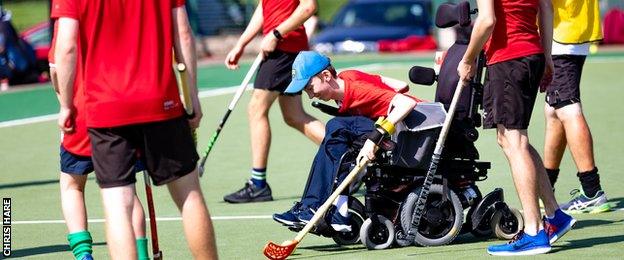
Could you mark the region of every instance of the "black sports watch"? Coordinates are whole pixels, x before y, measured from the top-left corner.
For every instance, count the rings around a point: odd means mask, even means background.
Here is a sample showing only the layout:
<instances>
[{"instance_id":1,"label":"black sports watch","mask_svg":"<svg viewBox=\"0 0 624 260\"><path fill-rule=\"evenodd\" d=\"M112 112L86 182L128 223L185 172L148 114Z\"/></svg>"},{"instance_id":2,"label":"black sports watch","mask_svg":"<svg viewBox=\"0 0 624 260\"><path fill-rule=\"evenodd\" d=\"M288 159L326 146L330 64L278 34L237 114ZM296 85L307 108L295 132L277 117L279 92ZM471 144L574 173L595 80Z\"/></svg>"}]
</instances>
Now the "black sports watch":
<instances>
[{"instance_id":1,"label":"black sports watch","mask_svg":"<svg viewBox=\"0 0 624 260\"><path fill-rule=\"evenodd\" d=\"M275 28L272 32L275 37L279 40L283 40L284 39L281 33L276 29Z\"/></svg>"}]
</instances>

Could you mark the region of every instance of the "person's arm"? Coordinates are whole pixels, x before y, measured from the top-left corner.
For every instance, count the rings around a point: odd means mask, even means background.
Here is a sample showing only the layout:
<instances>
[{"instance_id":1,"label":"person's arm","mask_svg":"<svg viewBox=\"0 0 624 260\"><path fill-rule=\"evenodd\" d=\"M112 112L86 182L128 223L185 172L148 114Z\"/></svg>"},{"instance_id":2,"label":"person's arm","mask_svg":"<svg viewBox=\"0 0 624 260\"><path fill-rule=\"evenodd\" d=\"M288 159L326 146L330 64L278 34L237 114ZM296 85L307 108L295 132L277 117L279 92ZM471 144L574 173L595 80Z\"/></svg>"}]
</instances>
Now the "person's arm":
<instances>
[{"instance_id":1,"label":"person's arm","mask_svg":"<svg viewBox=\"0 0 624 260\"><path fill-rule=\"evenodd\" d=\"M311 38L314 34L318 25L318 20L319 20L317 15L313 15L307 19L304 23L304 27L308 38Z\"/></svg>"},{"instance_id":2,"label":"person's arm","mask_svg":"<svg viewBox=\"0 0 624 260\"><path fill-rule=\"evenodd\" d=\"M275 28L282 36L294 30L300 26L309 18L316 12L317 6L316 0L300 0L299 5L287 19ZM261 45L261 50L265 56L270 52L274 51L279 41L273 33L268 33L263 39Z\"/></svg>"},{"instance_id":3,"label":"person's arm","mask_svg":"<svg viewBox=\"0 0 624 260\"><path fill-rule=\"evenodd\" d=\"M472 31L470 42L464 55L458 66L458 72L461 81L468 81L475 75L475 63L476 59L483 48L483 47L492 34L496 22L496 18L494 10L494 0L477 0L477 5L479 12Z\"/></svg>"},{"instance_id":4,"label":"person's arm","mask_svg":"<svg viewBox=\"0 0 624 260\"><path fill-rule=\"evenodd\" d=\"M258 5L254 12L250 21L246 28L242 34L239 38L236 44L232 49L227 55L225 60L225 64L228 69L236 69L239 67L238 62L240 58L243 53L244 49L251 40L261 31L264 20L263 19L263 13L261 1L259 1Z\"/></svg>"},{"instance_id":5,"label":"person's arm","mask_svg":"<svg viewBox=\"0 0 624 260\"><path fill-rule=\"evenodd\" d=\"M553 31L553 9L552 5L551 0L540 0L539 4L538 23L541 40L542 47L544 52L545 60L545 69L540 86L540 91L543 93L550 84L552 80L552 75L554 71L554 67L551 54L552 47Z\"/></svg>"},{"instance_id":6,"label":"person's arm","mask_svg":"<svg viewBox=\"0 0 624 260\"><path fill-rule=\"evenodd\" d=\"M58 21L58 32L55 50L56 71L58 84L60 109L59 114L58 124L61 130L65 132L72 132L74 127L73 122L73 88L75 77L75 73L77 54L78 21L71 18L61 17Z\"/></svg>"},{"instance_id":7,"label":"person's arm","mask_svg":"<svg viewBox=\"0 0 624 260\"><path fill-rule=\"evenodd\" d=\"M392 88L397 92L398 92L408 87L408 84L405 82L397 79L381 76L381 81L385 84Z\"/></svg>"},{"instance_id":8,"label":"person's arm","mask_svg":"<svg viewBox=\"0 0 624 260\"><path fill-rule=\"evenodd\" d=\"M193 129L198 127L203 114L202 115L201 107L198 96L197 81L196 73L197 69L197 62L194 37L193 36L186 11L184 6L173 8L172 12L174 33L174 46L176 62L183 62L186 68L187 81L191 97L194 117L189 119L189 123Z\"/></svg>"},{"instance_id":9,"label":"person's arm","mask_svg":"<svg viewBox=\"0 0 624 260\"><path fill-rule=\"evenodd\" d=\"M416 105L416 101L408 96L399 93L395 95L390 104L389 112L386 119L389 122L393 125L397 124L407 116L413 110ZM364 156L365 156L371 160L375 158L375 153L378 147L374 142L369 139L367 139L364 145L360 151L357 157L357 162L360 162ZM378 131L382 134L386 134L386 130L385 130L378 126L377 125L375 131Z\"/></svg>"}]
</instances>

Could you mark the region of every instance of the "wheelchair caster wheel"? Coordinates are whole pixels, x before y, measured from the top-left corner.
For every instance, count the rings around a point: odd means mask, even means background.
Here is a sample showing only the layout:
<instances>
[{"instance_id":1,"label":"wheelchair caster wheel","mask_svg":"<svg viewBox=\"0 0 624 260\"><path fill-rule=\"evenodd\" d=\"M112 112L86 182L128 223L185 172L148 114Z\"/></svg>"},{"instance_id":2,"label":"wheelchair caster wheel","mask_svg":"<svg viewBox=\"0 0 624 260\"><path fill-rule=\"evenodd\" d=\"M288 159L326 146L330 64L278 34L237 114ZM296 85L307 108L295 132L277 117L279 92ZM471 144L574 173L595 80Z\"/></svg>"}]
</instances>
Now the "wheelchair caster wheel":
<instances>
[{"instance_id":1,"label":"wheelchair caster wheel","mask_svg":"<svg viewBox=\"0 0 624 260\"><path fill-rule=\"evenodd\" d=\"M350 221L351 227L351 231L345 232L336 232L332 237L332 238L336 244L341 245L351 245L356 244L360 242L360 231L364 221L364 215L363 211L359 211L359 213L357 209L349 209L349 210L351 216Z\"/></svg>"},{"instance_id":2,"label":"wheelchair caster wheel","mask_svg":"<svg viewBox=\"0 0 624 260\"><path fill-rule=\"evenodd\" d=\"M376 250L389 248L393 244L395 236L395 231L394 224L389 220L383 216L379 215L375 215L365 220L360 230L360 238L363 244L370 250ZM371 219L373 218L378 218L375 220Z\"/></svg>"},{"instance_id":3,"label":"wheelchair caster wheel","mask_svg":"<svg viewBox=\"0 0 624 260\"><path fill-rule=\"evenodd\" d=\"M501 239L508 240L512 239L519 231L523 230L524 224L523 217L520 211L514 208L508 208L508 210L500 210L495 212L492 217L491 224L492 229L497 237Z\"/></svg>"}]
</instances>

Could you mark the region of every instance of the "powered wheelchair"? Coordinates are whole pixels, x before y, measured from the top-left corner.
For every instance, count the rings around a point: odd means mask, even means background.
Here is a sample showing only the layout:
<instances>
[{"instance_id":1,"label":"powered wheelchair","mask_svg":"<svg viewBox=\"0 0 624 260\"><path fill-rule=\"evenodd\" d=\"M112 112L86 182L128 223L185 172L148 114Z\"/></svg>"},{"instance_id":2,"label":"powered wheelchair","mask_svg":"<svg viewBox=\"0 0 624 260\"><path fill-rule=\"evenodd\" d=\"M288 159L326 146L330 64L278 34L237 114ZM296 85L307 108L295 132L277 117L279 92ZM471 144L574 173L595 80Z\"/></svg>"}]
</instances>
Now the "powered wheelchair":
<instances>
[{"instance_id":1,"label":"powered wheelchair","mask_svg":"<svg viewBox=\"0 0 624 260\"><path fill-rule=\"evenodd\" d=\"M459 234L469 232L478 237L494 235L502 239L510 239L524 227L521 213L504 202L503 190L498 188L484 196L475 183L485 180L490 166L489 162L478 161L480 157L474 143L478 138L477 127L482 126L479 111L482 101L483 86L481 80L485 60L482 53L479 58L477 74L469 85L464 86L456 108L432 184L427 188L429 192L414 239L405 239L405 235L413 223L413 214L431 162L435 145L458 82L457 66L467 48L470 30L470 14L477 13L471 9L467 1L457 4L443 4L436 12L436 26L443 28L458 25L465 32L447 52L438 76L433 69L415 66L409 72L410 81L417 84L430 85L437 81L435 102L418 104L413 112L396 126L397 130L391 137L392 147L377 152L377 158L369 164L356 182L351 185L350 192L355 193L363 183L366 187L364 204L351 195L349 203L352 232L334 232L326 220L321 220L311 232L316 234L331 237L341 246L360 242L370 249L385 249L394 245L405 246L413 244L424 246L437 246L451 243ZM347 172L353 167L356 156L364 140L342 156L340 171ZM314 106L329 114L340 116L335 107L313 102ZM293 226L292 231L298 231L301 227Z\"/></svg>"}]
</instances>

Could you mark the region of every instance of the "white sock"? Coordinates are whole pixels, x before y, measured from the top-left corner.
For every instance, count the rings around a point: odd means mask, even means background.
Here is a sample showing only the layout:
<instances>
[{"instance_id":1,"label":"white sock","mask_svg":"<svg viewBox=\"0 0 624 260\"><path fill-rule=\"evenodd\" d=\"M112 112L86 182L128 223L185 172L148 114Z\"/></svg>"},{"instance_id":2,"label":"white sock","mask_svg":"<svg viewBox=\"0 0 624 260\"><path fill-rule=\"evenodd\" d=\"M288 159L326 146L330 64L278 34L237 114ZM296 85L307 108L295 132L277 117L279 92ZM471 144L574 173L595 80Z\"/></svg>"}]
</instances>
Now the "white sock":
<instances>
[{"instance_id":1,"label":"white sock","mask_svg":"<svg viewBox=\"0 0 624 260\"><path fill-rule=\"evenodd\" d=\"M348 196L344 195L339 195L333 203L333 205L335 205L338 210L339 214L344 217L346 217L348 213Z\"/></svg>"}]
</instances>

